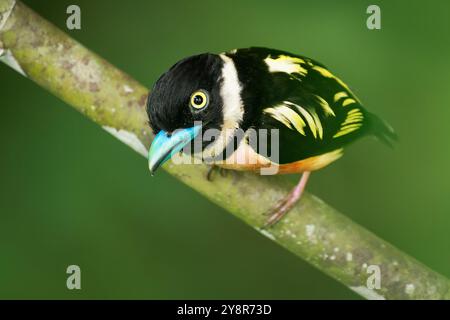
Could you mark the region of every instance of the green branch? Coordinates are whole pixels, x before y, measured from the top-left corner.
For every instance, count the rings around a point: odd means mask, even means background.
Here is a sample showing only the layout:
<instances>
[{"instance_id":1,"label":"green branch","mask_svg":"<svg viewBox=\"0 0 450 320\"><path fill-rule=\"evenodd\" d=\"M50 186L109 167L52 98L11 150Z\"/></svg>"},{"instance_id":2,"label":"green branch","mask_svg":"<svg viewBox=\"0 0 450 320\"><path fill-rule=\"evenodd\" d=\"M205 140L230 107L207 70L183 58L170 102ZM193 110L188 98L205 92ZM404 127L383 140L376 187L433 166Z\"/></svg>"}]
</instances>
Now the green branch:
<instances>
[{"instance_id":1,"label":"green branch","mask_svg":"<svg viewBox=\"0 0 450 320\"><path fill-rule=\"evenodd\" d=\"M368 299L450 299L450 281L413 259L355 223L316 197L307 193L286 218L274 227L263 232L258 228L266 221L262 212L271 207L289 191L292 185L280 177L259 176L248 173L237 173L226 178L217 178L211 183L204 178L208 167L201 165L179 165L167 164L164 169L209 199L235 215L266 236ZM137 151L145 156L152 137L145 111L145 102L148 90L130 77L81 45L21 3L10 0L0 0L0 59L81 112ZM381 273L381 288L370 290L366 285L371 265L379 266ZM143 173L148 173L143 162Z\"/></svg>"}]
</instances>

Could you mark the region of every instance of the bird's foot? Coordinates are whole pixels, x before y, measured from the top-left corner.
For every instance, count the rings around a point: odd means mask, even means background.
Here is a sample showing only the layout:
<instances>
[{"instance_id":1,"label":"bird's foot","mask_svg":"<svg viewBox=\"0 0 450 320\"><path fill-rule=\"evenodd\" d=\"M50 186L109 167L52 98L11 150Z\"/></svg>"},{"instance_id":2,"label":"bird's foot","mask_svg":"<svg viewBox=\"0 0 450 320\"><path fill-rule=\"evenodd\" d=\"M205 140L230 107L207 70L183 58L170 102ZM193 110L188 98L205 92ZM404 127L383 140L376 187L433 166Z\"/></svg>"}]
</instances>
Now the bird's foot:
<instances>
[{"instance_id":1,"label":"bird's foot","mask_svg":"<svg viewBox=\"0 0 450 320\"><path fill-rule=\"evenodd\" d=\"M289 212L299 199L300 197L295 194L293 189L285 198L284 198L273 208L265 213L265 215L269 216L269 217L263 227L263 229L269 228L273 226L278 222Z\"/></svg>"},{"instance_id":2,"label":"bird's foot","mask_svg":"<svg viewBox=\"0 0 450 320\"><path fill-rule=\"evenodd\" d=\"M206 179L209 181L213 181L213 176L216 171L220 172L219 173L222 177L226 177L228 173L228 171L227 170L216 165L211 165L206 174Z\"/></svg>"},{"instance_id":3,"label":"bird's foot","mask_svg":"<svg viewBox=\"0 0 450 320\"><path fill-rule=\"evenodd\" d=\"M293 207L301 197L304 190L310 174L310 172L304 172L299 182L291 192L277 204L274 208L270 210L266 213L269 217L266 223L264 224L263 229L271 227L281 220Z\"/></svg>"}]
</instances>

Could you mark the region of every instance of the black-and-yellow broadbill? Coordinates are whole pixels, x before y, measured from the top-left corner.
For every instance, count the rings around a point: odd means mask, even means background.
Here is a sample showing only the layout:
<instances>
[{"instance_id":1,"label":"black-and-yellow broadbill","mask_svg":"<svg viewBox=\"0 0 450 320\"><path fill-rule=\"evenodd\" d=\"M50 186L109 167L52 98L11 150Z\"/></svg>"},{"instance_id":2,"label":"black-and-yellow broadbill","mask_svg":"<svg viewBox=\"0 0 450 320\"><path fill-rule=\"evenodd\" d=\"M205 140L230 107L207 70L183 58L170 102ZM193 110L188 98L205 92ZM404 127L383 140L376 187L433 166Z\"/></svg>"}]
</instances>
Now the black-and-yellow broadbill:
<instances>
[{"instance_id":1,"label":"black-and-yellow broadbill","mask_svg":"<svg viewBox=\"0 0 450 320\"><path fill-rule=\"evenodd\" d=\"M156 135L149 152L149 168L152 173L166 161L208 130L213 128L221 137L202 142L201 158L213 159L213 164L228 169L257 171L265 167L276 166L278 174L302 173L300 180L294 189L270 211L270 215L265 226L271 226L281 219L301 197L311 171L321 169L340 158L346 145L363 136L372 135L389 145L396 137L394 131L381 119L364 109L358 99L344 82L322 64L310 58L278 50L263 48L244 48L220 54L205 53L185 58L174 65L156 81L147 101L147 111L150 125ZM279 142L275 146L270 144L271 139L267 139L268 147L264 154L250 142L247 136L237 139L233 132L239 131L262 130L270 132L276 128ZM276 146L278 153L276 162L268 156Z\"/></svg>"}]
</instances>

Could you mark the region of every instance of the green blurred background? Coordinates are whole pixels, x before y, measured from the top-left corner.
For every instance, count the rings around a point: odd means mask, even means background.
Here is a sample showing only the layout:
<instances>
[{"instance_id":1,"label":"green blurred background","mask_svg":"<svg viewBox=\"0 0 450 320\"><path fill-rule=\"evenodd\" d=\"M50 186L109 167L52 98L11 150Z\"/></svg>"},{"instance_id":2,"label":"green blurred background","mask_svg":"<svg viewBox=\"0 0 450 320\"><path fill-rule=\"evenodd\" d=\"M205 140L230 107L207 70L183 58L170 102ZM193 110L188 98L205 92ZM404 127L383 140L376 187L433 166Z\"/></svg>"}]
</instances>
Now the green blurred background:
<instances>
[{"instance_id":1,"label":"green blurred background","mask_svg":"<svg viewBox=\"0 0 450 320\"><path fill-rule=\"evenodd\" d=\"M0 65L0 298L190 298L359 299L357 295L272 242L163 172L150 178L145 160L65 104L4 65ZM219 52L238 47L265 46L291 51L315 58L331 68L352 87L368 108L390 122L400 135L401 140L394 151L369 138L351 146L342 160L312 176L309 190L380 236L450 278L450 196L449 144L450 130L450 44L448 40L450 3L443 1L160 1L34 1L24 2L85 45L148 86L164 71L180 58L205 51ZM66 7L78 3L82 12L82 30L70 31L65 28ZM82 290L67 291L65 269L70 264L80 265L82 272ZM367 5L380 4L382 15L382 30L372 32L366 28Z\"/></svg>"}]
</instances>

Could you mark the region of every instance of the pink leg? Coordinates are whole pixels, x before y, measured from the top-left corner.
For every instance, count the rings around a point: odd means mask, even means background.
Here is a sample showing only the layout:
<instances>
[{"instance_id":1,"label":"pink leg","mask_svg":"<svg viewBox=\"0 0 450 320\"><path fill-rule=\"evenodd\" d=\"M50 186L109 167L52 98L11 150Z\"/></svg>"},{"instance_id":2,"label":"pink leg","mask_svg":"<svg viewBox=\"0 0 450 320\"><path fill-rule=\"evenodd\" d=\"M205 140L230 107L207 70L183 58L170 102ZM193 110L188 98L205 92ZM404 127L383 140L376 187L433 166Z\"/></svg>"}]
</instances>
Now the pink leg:
<instances>
[{"instance_id":1,"label":"pink leg","mask_svg":"<svg viewBox=\"0 0 450 320\"><path fill-rule=\"evenodd\" d=\"M298 184L294 188L274 209L270 211L270 216L263 228L271 227L279 221L296 203L300 198L304 190L310 175L310 171L307 171L302 174Z\"/></svg>"}]
</instances>

